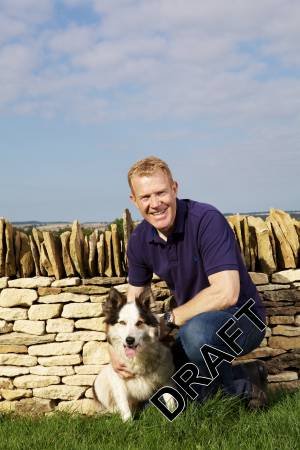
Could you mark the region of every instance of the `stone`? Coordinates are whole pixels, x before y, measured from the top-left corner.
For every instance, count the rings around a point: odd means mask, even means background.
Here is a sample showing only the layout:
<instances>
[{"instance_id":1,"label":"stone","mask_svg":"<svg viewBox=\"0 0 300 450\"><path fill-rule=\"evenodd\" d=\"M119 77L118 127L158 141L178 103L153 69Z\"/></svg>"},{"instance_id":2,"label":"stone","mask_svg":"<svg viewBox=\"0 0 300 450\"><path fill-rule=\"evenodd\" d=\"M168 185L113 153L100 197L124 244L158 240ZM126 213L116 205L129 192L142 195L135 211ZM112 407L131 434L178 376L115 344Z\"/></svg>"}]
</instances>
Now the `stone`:
<instances>
[{"instance_id":1,"label":"stone","mask_svg":"<svg viewBox=\"0 0 300 450\"><path fill-rule=\"evenodd\" d=\"M41 321L23 320L16 320L13 326L13 330L17 332L22 332L35 335L43 335L45 332L45 322Z\"/></svg>"},{"instance_id":2,"label":"stone","mask_svg":"<svg viewBox=\"0 0 300 450\"><path fill-rule=\"evenodd\" d=\"M26 309L18 308L6 308L0 307L0 319L3 319L9 321L27 319L28 315L28 311Z\"/></svg>"},{"instance_id":3,"label":"stone","mask_svg":"<svg viewBox=\"0 0 300 450\"><path fill-rule=\"evenodd\" d=\"M285 270L272 274L272 282L277 283L291 283L296 281L300 281L300 269L287 269L289 270Z\"/></svg>"},{"instance_id":4,"label":"stone","mask_svg":"<svg viewBox=\"0 0 300 450\"><path fill-rule=\"evenodd\" d=\"M54 343L35 345L28 348L29 355L40 356L48 356L67 355L80 353L83 346L83 342L71 341L73 342Z\"/></svg>"},{"instance_id":5,"label":"stone","mask_svg":"<svg viewBox=\"0 0 300 450\"><path fill-rule=\"evenodd\" d=\"M101 341L106 340L106 335L104 332L92 331L75 331L71 333L58 333L56 337L56 341L60 342L61 341Z\"/></svg>"},{"instance_id":6,"label":"stone","mask_svg":"<svg viewBox=\"0 0 300 450\"><path fill-rule=\"evenodd\" d=\"M287 368L300 369L300 350L292 350L294 351L287 352L278 356L276 356L266 362L267 369L270 374L275 374L279 373L283 371Z\"/></svg>"},{"instance_id":7,"label":"stone","mask_svg":"<svg viewBox=\"0 0 300 450\"><path fill-rule=\"evenodd\" d=\"M273 382L291 381L296 380L298 379L298 375L297 372L291 371L285 371L280 373L271 375L269 373L268 378L268 382L272 383Z\"/></svg>"},{"instance_id":8,"label":"stone","mask_svg":"<svg viewBox=\"0 0 300 450\"><path fill-rule=\"evenodd\" d=\"M129 210L126 208L123 213L123 217L122 215L123 221L123 225L124 245L124 253L126 254L128 244L131 234L134 229L134 224ZM127 267L127 257L125 261Z\"/></svg>"},{"instance_id":9,"label":"stone","mask_svg":"<svg viewBox=\"0 0 300 450\"><path fill-rule=\"evenodd\" d=\"M115 289L124 294L127 294L128 288L128 283L126 283L124 284L115 286L114 285ZM156 295L162 290L160 289L156 289ZM166 293L166 290L165 291Z\"/></svg>"},{"instance_id":10,"label":"stone","mask_svg":"<svg viewBox=\"0 0 300 450\"><path fill-rule=\"evenodd\" d=\"M9 277L1 277L0 280L0 289L3 289L8 287L8 283Z\"/></svg>"},{"instance_id":11,"label":"stone","mask_svg":"<svg viewBox=\"0 0 300 450\"><path fill-rule=\"evenodd\" d=\"M74 329L74 320L67 319L61 318L57 318L59 319L51 319L47 320L47 324L46 329L47 333L60 333L58 332L67 333L72 333Z\"/></svg>"},{"instance_id":12,"label":"stone","mask_svg":"<svg viewBox=\"0 0 300 450\"><path fill-rule=\"evenodd\" d=\"M296 315L295 320L295 325L300 326L300 315Z\"/></svg>"},{"instance_id":13,"label":"stone","mask_svg":"<svg viewBox=\"0 0 300 450\"><path fill-rule=\"evenodd\" d=\"M70 239L71 233L70 231L66 231L60 235L62 250L62 256L64 268L66 273L67 277L72 277L75 275L76 271L70 255Z\"/></svg>"},{"instance_id":14,"label":"stone","mask_svg":"<svg viewBox=\"0 0 300 450\"><path fill-rule=\"evenodd\" d=\"M250 236L248 222L246 216L244 216L241 221L240 223L241 227L242 238L244 245L244 258L247 270L251 270L251 265L250 246Z\"/></svg>"},{"instance_id":15,"label":"stone","mask_svg":"<svg viewBox=\"0 0 300 450\"><path fill-rule=\"evenodd\" d=\"M40 269L41 273L47 273L49 277L54 275L54 271L53 269L48 255L47 252L46 246L44 242L41 242L40 261Z\"/></svg>"},{"instance_id":16,"label":"stone","mask_svg":"<svg viewBox=\"0 0 300 450\"><path fill-rule=\"evenodd\" d=\"M272 334L275 335L292 336L300 336L300 326L295 326L281 325L277 325L279 326L275 326L272 330Z\"/></svg>"},{"instance_id":17,"label":"stone","mask_svg":"<svg viewBox=\"0 0 300 450\"><path fill-rule=\"evenodd\" d=\"M103 313L103 308L101 304L95 303L93 304L68 304L64 306L61 316L65 318L83 318L98 317L102 315Z\"/></svg>"},{"instance_id":18,"label":"stone","mask_svg":"<svg viewBox=\"0 0 300 450\"><path fill-rule=\"evenodd\" d=\"M300 348L300 336L292 337L277 336L273 336L269 338L268 346L274 349L286 349L284 350L296 349Z\"/></svg>"},{"instance_id":19,"label":"stone","mask_svg":"<svg viewBox=\"0 0 300 450\"><path fill-rule=\"evenodd\" d=\"M97 243L98 263L98 271L101 276L103 276L105 271L105 248L104 237L104 233L101 233L99 237L99 241Z\"/></svg>"},{"instance_id":20,"label":"stone","mask_svg":"<svg viewBox=\"0 0 300 450\"><path fill-rule=\"evenodd\" d=\"M268 357L273 357L281 354L286 352L282 348L278 348L262 347L263 348L258 348L254 350L246 355L237 358L240 362L240 360L249 359L254 358L252 359ZM268 339L273 339L271 338L270 338Z\"/></svg>"},{"instance_id":21,"label":"stone","mask_svg":"<svg viewBox=\"0 0 300 450\"><path fill-rule=\"evenodd\" d=\"M295 307L286 306L284 307L268 307L266 308L266 312L268 316L283 315L281 316L285 315L289 316L294 315L298 312L300 312L300 306L299 308Z\"/></svg>"},{"instance_id":22,"label":"stone","mask_svg":"<svg viewBox=\"0 0 300 450\"><path fill-rule=\"evenodd\" d=\"M95 276L97 273L97 267L98 263L97 258L97 243L99 239L99 230L94 230L89 237L88 244L89 249L88 264L88 271L91 276Z\"/></svg>"},{"instance_id":23,"label":"stone","mask_svg":"<svg viewBox=\"0 0 300 450\"><path fill-rule=\"evenodd\" d=\"M82 279L85 275L84 264L83 246L84 244L84 239L82 231L78 221L76 219L72 225L72 229L70 237L70 253L71 259L75 268L77 272Z\"/></svg>"},{"instance_id":24,"label":"stone","mask_svg":"<svg viewBox=\"0 0 300 450\"><path fill-rule=\"evenodd\" d=\"M250 277L252 281L255 285L262 285L267 284L269 283L268 276L267 274L258 272L248 272Z\"/></svg>"},{"instance_id":25,"label":"stone","mask_svg":"<svg viewBox=\"0 0 300 450\"><path fill-rule=\"evenodd\" d=\"M99 413L104 413L105 411L101 404L95 400L86 398L78 400L70 401L64 401L60 402L56 408L57 411L73 414L93 415Z\"/></svg>"},{"instance_id":26,"label":"stone","mask_svg":"<svg viewBox=\"0 0 300 450\"><path fill-rule=\"evenodd\" d=\"M108 344L103 342L87 342L83 347L82 356L83 354L83 363L89 365L94 364L98 365L107 364L110 362L110 359L108 351Z\"/></svg>"},{"instance_id":27,"label":"stone","mask_svg":"<svg viewBox=\"0 0 300 450\"><path fill-rule=\"evenodd\" d=\"M257 247L258 257L259 263L261 268L264 273L269 274L275 272L276 268L275 262L273 256L273 255L268 227L262 219L258 217L248 216L247 218L248 224L250 229L253 228L255 232L257 241Z\"/></svg>"},{"instance_id":28,"label":"stone","mask_svg":"<svg viewBox=\"0 0 300 450\"><path fill-rule=\"evenodd\" d=\"M36 244L34 239L32 235L30 235L29 238L29 242L31 253L33 258L34 266L34 273L38 276L42 275L40 269L40 256L39 251Z\"/></svg>"},{"instance_id":29,"label":"stone","mask_svg":"<svg viewBox=\"0 0 300 450\"><path fill-rule=\"evenodd\" d=\"M296 289L292 289L284 290L280 289L282 290L276 291L265 292L263 295L263 300L268 300L273 302L288 301L300 301L300 291Z\"/></svg>"},{"instance_id":30,"label":"stone","mask_svg":"<svg viewBox=\"0 0 300 450\"><path fill-rule=\"evenodd\" d=\"M2 397L6 400L12 401L17 400L21 398L25 398L32 397L32 390L28 389L2 389L1 392Z\"/></svg>"},{"instance_id":31,"label":"stone","mask_svg":"<svg viewBox=\"0 0 300 450\"><path fill-rule=\"evenodd\" d=\"M268 387L268 388L273 391L281 390L286 391L295 391L299 389L300 387L300 380L296 380L287 382L270 383Z\"/></svg>"},{"instance_id":32,"label":"stone","mask_svg":"<svg viewBox=\"0 0 300 450\"><path fill-rule=\"evenodd\" d=\"M241 253L244 258L244 245L242 237L241 225L241 221L244 219L238 214L235 215L233 215L226 217L227 221L231 223L234 229L235 234L237 238L237 240L239 247Z\"/></svg>"},{"instance_id":33,"label":"stone","mask_svg":"<svg viewBox=\"0 0 300 450\"><path fill-rule=\"evenodd\" d=\"M48 413L54 410L55 406L55 402L51 400L42 399L34 398L29 398L27 399L23 399L17 402L16 409L17 413L20 414L27 414L34 415L34 416L43 414Z\"/></svg>"},{"instance_id":34,"label":"stone","mask_svg":"<svg viewBox=\"0 0 300 450\"><path fill-rule=\"evenodd\" d=\"M62 305L60 304L48 304L44 305L34 305L30 307L28 312L28 316L30 320L45 320L57 317L59 317L62 310Z\"/></svg>"},{"instance_id":35,"label":"stone","mask_svg":"<svg viewBox=\"0 0 300 450\"><path fill-rule=\"evenodd\" d=\"M61 287L76 286L80 285L81 280L77 277L72 277L70 278L66 278L58 280L56 280L50 285L53 287Z\"/></svg>"},{"instance_id":36,"label":"stone","mask_svg":"<svg viewBox=\"0 0 300 450\"><path fill-rule=\"evenodd\" d=\"M269 219L269 217L267 217L265 221L267 227L269 231L269 233L271 245L273 257L275 264L276 267L278 267L278 261L276 251L276 241L274 236L273 231L272 225Z\"/></svg>"},{"instance_id":37,"label":"stone","mask_svg":"<svg viewBox=\"0 0 300 450\"><path fill-rule=\"evenodd\" d=\"M33 375L29 374L31 375L25 375L18 377L15 378L13 382L16 387L19 388L25 388L23 389L31 388L46 387L52 385L59 384L60 382L60 377L56 376L47 376Z\"/></svg>"},{"instance_id":38,"label":"stone","mask_svg":"<svg viewBox=\"0 0 300 450\"><path fill-rule=\"evenodd\" d=\"M43 366L49 367L56 366L63 366L70 365L70 366L79 364L83 361L81 355L77 354L72 354L74 355L62 355L50 357L39 357L37 362Z\"/></svg>"},{"instance_id":39,"label":"stone","mask_svg":"<svg viewBox=\"0 0 300 450\"><path fill-rule=\"evenodd\" d=\"M86 235L84 236L83 245L83 258L84 270L85 276L91 276L90 272L89 271L88 260L89 262L89 245L88 236Z\"/></svg>"},{"instance_id":40,"label":"stone","mask_svg":"<svg viewBox=\"0 0 300 450\"><path fill-rule=\"evenodd\" d=\"M271 225L276 244L276 253L278 257L277 259L279 268L285 269L294 268L296 267L296 263L294 255L289 243L280 226L277 220L278 217L271 213L267 220L268 220Z\"/></svg>"},{"instance_id":41,"label":"stone","mask_svg":"<svg viewBox=\"0 0 300 450\"><path fill-rule=\"evenodd\" d=\"M33 396L36 397L47 398L51 399L72 400L76 400L80 398L84 394L86 387L79 386L61 385L53 385L55 386L50 386L42 388L33 388Z\"/></svg>"},{"instance_id":42,"label":"stone","mask_svg":"<svg viewBox=\"0 0 300 450\"><path fill-rule=\"evenodd\" d=\"M37 299L37 294L35 290L29 289L6 288L1 291L0 296L0 306L4 307L23 306L31 306L33 302Z\"/></svg>"},{"instance_id":43,"label":"stone","mask_svg":"<svg viewBox=\"0 0 300 450\"><path fill-rule=\"evenodd\" d=\"M103 365L99 364L98 365L94 364L90 364L88 365L84 365L78 366L74 368L76 373L76 374L83 375L95 375L99 374L99 373L103 367Z\"/></svg>"},{"instance_id":44,"label":"stone","mask_svg":"<svg viewBox=\"0 0 300 450\"><path fill-rule=\"evenodd\" d=\"M108 292L109 290L109 288L100 286L94 286L80 285L82 286L62 288L64 292L90 295L99 294L104 294Z\"/></svg>"},{"instance_id":45,"label":"stone","mask_svg":"<svg viewBox=\"0 0 300 450\"><path fill-rule=\"evenodd\" d=\"M289 214L282 210L270 208L270 216L276 220L292 251L295 258L296 266L298 261L298 253L300 249L299 239L296 230L294 226L293 221Z\"/></svg>"},{"instance_id":46,"label":"stone","mask_svg":"<svg viewBox=\"0 0 300 450\"><path fill-rule=\"evenodd\" d=\"M20 260L21 242L20 231L18 230L14 230L14 247L16 264L16 268L17 272L16 271L16 276L20 277L21 275Z\"/></svg>"},{"instance_id":47,"label":"stone","mask_svg":"<svg viewBox=\"0 0 300 450\"><path fill-rule=\"evenodd\" d=\"M265 337L260 344L259 347L262 347L260 348L265 347L267 346L267 340Z\"/></svg>"},{"instance_id":48,"label":"stone","mask_svg":"<svg viewBox=\"0 0 300 450\"><path fill-rule=\"evenodd\" d=\"M247 222L249 239L249 243L250 263L250 269L253 273L257 270L258 262L258 248L256 234L255 229L251 227L251 229L249 226L248 217L245 217L245 222Z\"/></svg>"},{"instance_id":49,"label":"stone","mask_svg":"<svg viewBox=\"0 0 300 450\"><path fill-rule=\"evenodd\" d=\"M16 267L16 263L14 249L13 227L12 226L6 219L5 222L5 244L6 248L5 263L5 275L9 277L14 276L15 276L17 271Z\"/></svg>"},{"instance_id":50,"label":"stone","mask_svg":"<svg viewBox=\"0 0 300 450\"><path fill-rule=\"evenodd\" d=\"M27 346L23 345L0 345L0 354L3 353L22 353L20 354L27 353L27 350L28 352Z\"/></svg>"},{"instance_id":51,"label":"stone","mask_svg":"<svg viewBox=\"0 0 300 450\"><path fill-rule=\"evenodd\" d=\"M19 233L20 237L20 247L19 266L20 276L23 277L29 277L33 274L34 270L34 262L30 246L29 238L26 233L21 232Z\"/></svg>"},{"instance_id":52,"label":"stone","mask_svg":"<svg viewBox=\"0 0 300 450\"><path fill-rule=\"evenodd\" d=\"M5 401L5 400L0 402L0 412L5 414L6 413L11 413L15 412L16 408L17 401Z\"/></svg>"},{"instance_id":53,"label":"stone","mask_svg":"<svg viewBox=\"0 0 300 450\"><path fill-rule=\"evenodd\" d=\"M36 335L32 335L25 333L13 332L4 335L0 335L0 345L2 344L25 345L32 345L49 342L53 342L55 338L55 334L50 334L38 336Z\"/></svg>"},{"instance_id":54,"label":"stone","mask_svg":"<svg viewBox=\"0 0 300 450\"><path fill-rule=\"evenodd\" d=\"M104 236L105 256L105 267L104 274L109 277L112 277L114 272L113 265L113 259L112 238L112 233L109 229L104 232Z\"/></svg>"},{"instance_id":55,"label":"stone","mask_svg":"<svg viewBox=\"0 0 300 450\"><path fill-rule=\"evenodd\" d=\"M61 257L60 240L55 237L55 235L48 231L43 231L44 244L45 244L47 252L56 280L58 280L64 277L64 269L62 259Z\"/></svg>"},{"instance_id":56,"label":"stone","mask_svg":"<svg viewBox=\"0 0 300 450\"><path fill-rule=\"evenodd\" d=\"M112 249L113 254L112 252L115 274L119 277L123 274L122 259L121 247L121 243L120 238L118 232L117 225L113 223L112 225L111 223Z\"/></svg>"},{"instance_id":57,"label":"stone","mask_svg":"<svg viewBox=\"0 0 300 450\"><path fill-rule=\"evenodd\" d=\"M52 279L53 278L48 277L36 276L38 277L24 278L20 278L8 281L8 286L12 288L37 289L35 288L42 287L47 287L51 285Z\"/></svg>"},{"instance_id":58,"label":"stone","mask_svg":"<svg viewBox=\"0 0 300 450\"><path fill-rule=\"evenodd\" d=\"M127 281L126 277L93 277L91 278L83 279L82 281L83 285L95 285L104 286L108 285L110 286L114 286L118 284L123 284Z\"/></svg>"},{"instance_id":59,"label":"stone","mask_svg":"<svg viewBox=\"0 0 300 450\"><path fill-rule=\"evenodd\" d=\"M86 398L94 399L94 395L93 390L94 389L90 388L86 390L85 395Z\"/></svg>"},{"instance_id":60,"label":"stone","mask_svg":"<svg viewBox=\"0 0 300 450\"><path fill-rule=\"evenodd\" d=\"M16 376L28 374L30 371L31 370L27 367L6 366L0 366L0 376L7 377L14 377ZM11 386L10 386L2 386L1 382L1 378L0 380L0 387L8 388L9 389L11 387L12 389L13 385L11 381Z\"/></svg>"},{"instance_id":61,"label":"stone","mask_svg":"<svg viewBox=\"0 0 300 450\"><path fill-rule=\"evenodd\" d=\"M294 324L295 320L293 316L272 316L274 317L270 317L269 320L271 325L282 324ZM300 326L300 323L299 324Z\"/></svg>"},{"instance_id":62,"label":"stone","mask_svg":"<svg viewBox=\"0 0 300 450\"><path fill-rule=\"evenodd\" d=\"M39 297L49 295L56 295L62 292L62 290L61 288L49 287L44 288L42 287L43 288L38 288L38 293Z\"/></svg>"},{"instance_id":63,"label":"stone","mask_svg":"<svg viewBox=\"0 0 300 450\"><path fill-rule=\"evenodd\" d=\"M55 366L47 367L38 365L34 367L30 368L30 373L35 375L52 376L50 375L62 376L74 375L74 370L72 367L68 366Z\"/></svg>"},{"instance_id":64,"label":"stone","mask_svg":"<svg viewBox=\"0 0 300 450\"><path fill-rule=\"evenodd\" d=\"M85 319L77 320L75 323L75 328L80 329L85 329L97 331L106 331L106 326L107 326L104 321L104 318L93 318L91 319Z\"/></svg>"},{"instance_id":65,"label":"stone","mask_svg":"<svg viewBox=\"0 0 300 450\"><path fill-rule=\"evenodd\" d=\"M0 381L0 388L7 389L13 389L13 384L11 380L7 378L2 378L1 376ZM1 367L0 370L2 369Z\"/></svg>"},{"instance_id":66,"label":"stone","mask_svg":"<svg viewBox=\"0 0 300 450\"><path fill-rule=\"evenodd\" d=\"M257 287L258 292L262 292L269 291L289 289L290 287L290 285L282 284L273 284L269 283L271 284L258 286Z\"/></svg>"},{"instance_id":67,"label":"stone","mask_svg":"<svg viewBox=\"0 0 300 450\"><path fill-rule=\"evenodd\" d=\"M102 295L90 296L90 302L93 303L98 303L103 304L107 301L108 297L108 294L104 295Z\"/></svg>"},{"instance_id":68,"label":"stone","mask_svg":"<svg viewBox=\"0 0 300 450\"><path fill-rule=\"evenodd\" d=\"M8 323L4 320L0 320L0 334L4 333L8 333L12 331L13 327L13 325L12 323Z\"/></svg>"},{"instance_id":69,"label":"stone","mask_svg":"<svg viewBox=\"0 0 300 450\"><path fill-rule=\"evenodd\" d=\"M72 302L79 303L87 302L89 300L89 296L84 294L76 294L68 292L63 292L56 295L46 295L39 298L38 301L40 303L44 303L48 304L55 303L68 303Z\"/></svg>"},{"instance_id":70,"label":"stone","mask_svg":"<svg viewBox=\"0 0 300 450\"><path fill-rule=\"evenodd\" d=\"M6 254L5 249L5 219L1 217L0 220L0 277L4 277L5 275L5 258Z\"/></svg>"},{"instance_id":71,"label":"stone","mask_svg":"<svg viewBox=\"0 0 300 450\"><path fill-rule=\"evenodd\" d=\"M0 354L0 365L4 365L19 366L28 367L35 366L37 363L37 358L33 356L18 354L8 353L6 354Z\"/></svg>"},{"instance_id":72,"label":"stone","mask_svg":"<svg viewBox=\"0 0 300 450\"><path fill-rule=\"evenodd\" d=\"M62 382L65 384L69 385L88 386L92 386L96 377L96 375L83 375L75 374L77 375L67 376L62 378Z\"/></svg>"}]
</instances>

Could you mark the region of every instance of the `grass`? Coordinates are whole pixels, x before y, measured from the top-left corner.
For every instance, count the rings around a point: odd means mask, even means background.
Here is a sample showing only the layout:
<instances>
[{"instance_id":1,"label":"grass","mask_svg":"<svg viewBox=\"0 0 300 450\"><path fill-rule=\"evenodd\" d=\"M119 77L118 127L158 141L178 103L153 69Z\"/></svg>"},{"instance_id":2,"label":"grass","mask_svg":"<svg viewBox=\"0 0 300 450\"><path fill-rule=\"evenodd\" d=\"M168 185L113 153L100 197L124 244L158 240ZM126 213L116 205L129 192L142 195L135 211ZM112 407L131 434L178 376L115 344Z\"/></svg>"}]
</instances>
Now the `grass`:
<instances>
[{"instance_id":1,"label":"grass","mask_svg":"<svg viewBox=\"0 0 300 450\"><path fill-rule=\"evenodd\" d=\"M292 394L281 392L272 397L268 410L249 413L238 400L217 396L202 405L191 403L185 412L176 418L172 423L168 422L158 410L153 406L144 411L137 420L124 425L117 416L100 416L96 417L74 416L59 414L39 418L4 415L0 417L0 450L88 450L151 449L175 450L179 449L214 450L244 450L248 449L273 450L295 450L299 448L300 438L300 391Z\"/></svg>"}]
</instances>

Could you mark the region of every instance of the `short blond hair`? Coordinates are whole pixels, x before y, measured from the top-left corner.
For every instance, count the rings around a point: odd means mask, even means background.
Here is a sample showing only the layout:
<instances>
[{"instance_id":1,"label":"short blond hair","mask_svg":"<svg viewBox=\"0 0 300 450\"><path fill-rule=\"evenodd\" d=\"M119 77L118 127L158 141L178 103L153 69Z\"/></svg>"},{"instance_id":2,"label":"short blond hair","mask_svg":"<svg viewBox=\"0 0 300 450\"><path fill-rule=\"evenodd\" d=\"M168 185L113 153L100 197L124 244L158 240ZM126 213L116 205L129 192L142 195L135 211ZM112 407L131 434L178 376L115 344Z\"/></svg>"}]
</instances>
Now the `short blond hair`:
<instances>
[{"instance_id":1,"label":"short blond hair","mask_svg":"<svg viewBox=\"0 0 300 450\"><path fill-rule=\"evenodd\" d=\"M173 177L171 172L166 162L154 156L151 156L138 161L132 166L128 172L128 183L130 187L131 191L133 191L132 182L132 177L137 175L140 176L149 176L153 174L156 170L162 170L168 177L171 183L173 183Z\"/></svg>"}]
</instances>

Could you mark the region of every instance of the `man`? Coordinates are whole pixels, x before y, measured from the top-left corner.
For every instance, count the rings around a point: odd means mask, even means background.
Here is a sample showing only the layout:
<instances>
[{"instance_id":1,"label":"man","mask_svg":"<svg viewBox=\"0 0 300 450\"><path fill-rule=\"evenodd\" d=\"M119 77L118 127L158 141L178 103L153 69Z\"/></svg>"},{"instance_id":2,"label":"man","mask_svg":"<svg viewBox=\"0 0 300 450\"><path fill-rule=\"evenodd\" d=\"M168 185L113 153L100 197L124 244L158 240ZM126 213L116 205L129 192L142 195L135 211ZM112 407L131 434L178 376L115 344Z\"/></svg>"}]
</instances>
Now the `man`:
<instances>
[{"instance_id":1,"label":"man","mask_svg":"<svg viewBox=\"0 0 300 450\"><path fill-rule=\"evenodd\" d=\"M144 219L132 233L127 250L129 270L128 301L132 301L150 284L154 272L166 281L170 289L174 293L177 305L164 319L166 328L175 326L179 328L176 344L173 350L175 364L178 369L184 362L190 361L197 365L203 375L208 375L207 368L200 352L202 345L207 344L230 354L228 346L216 333L250 298L255 300L253 311L264 321L264 311L257 291L249 276L241 257L233 232L223 215L213 206L188 200L177 199L178 186L165 162L155 157L149 157L136 163L129 171L128 180L131 191L131 198ZM226 393L247 399L249 407L255 408L266 405L266 395L260 385L263 381L264 374L261 366L251 367L255 383L251 382L249 373L240 368L236 369L226 362L219 365L219 377L208 389L199 389L199 399L204 398L218 387L222 387ZM265 335L246 317L242 316L235 324L243 332L236 341L242 349L242 354L248 353L259 345ZM122 377L131 377L130 372L111 355L114 367Z\"/></svg>"}]
</instances>

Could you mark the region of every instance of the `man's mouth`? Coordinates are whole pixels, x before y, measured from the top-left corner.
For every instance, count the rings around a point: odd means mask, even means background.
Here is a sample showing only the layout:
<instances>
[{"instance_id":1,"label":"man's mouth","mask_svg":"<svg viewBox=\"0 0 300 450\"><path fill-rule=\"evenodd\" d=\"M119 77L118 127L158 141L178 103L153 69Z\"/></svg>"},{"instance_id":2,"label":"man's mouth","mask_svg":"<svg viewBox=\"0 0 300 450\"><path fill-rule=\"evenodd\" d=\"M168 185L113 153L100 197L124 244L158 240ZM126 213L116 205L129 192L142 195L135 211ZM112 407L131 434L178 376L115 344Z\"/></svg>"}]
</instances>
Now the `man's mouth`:
<instances>
[{"instance_id":1,"label":"man's mouth","mask_svg":"<svg viewBox=\"0 0 300 450\"><path fill-rule=\"evenodd\" d=\"M161 211L153 212L150 214L153 215L157 217L162 216L164 215L167 210L167 208Z\"/></svg>"},{"instance_id":2,"label":"man's mouth","mask_svg":"<svg viewBox=\"0 0 300 450\"><path fill-rule=\"evenodd\" d=\"M136 355L137 351L138 344L134 346L133 344L132 346L124 345L124 347L125 354L128 358L132 358Z\"/></svg>"}]
</instances>

